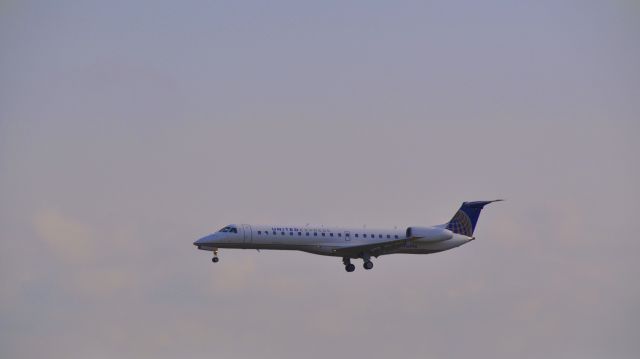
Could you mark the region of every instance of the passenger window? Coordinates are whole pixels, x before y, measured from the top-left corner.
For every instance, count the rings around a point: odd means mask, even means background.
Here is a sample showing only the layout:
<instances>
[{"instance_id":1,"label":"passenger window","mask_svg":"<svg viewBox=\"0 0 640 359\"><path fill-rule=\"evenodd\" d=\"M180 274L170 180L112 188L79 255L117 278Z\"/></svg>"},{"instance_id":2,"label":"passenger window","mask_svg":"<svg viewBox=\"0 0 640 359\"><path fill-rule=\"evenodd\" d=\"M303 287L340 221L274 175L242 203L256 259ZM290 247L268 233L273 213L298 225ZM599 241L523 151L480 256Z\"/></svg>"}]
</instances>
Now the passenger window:
<instances>
[{"instance_id":1,"label":"passenger window","mask_svg":"<svg viewBox=\"0 0 640 359\"><path fill-rule=\"evenodd\" d=\"M367 238L367 234L363 234L363 237L366 238Z\"/></svg>"},{"instance_id":2,"label":"passenger window","mask_svg":"<svg viewBox=\"0 0 640 359\"><path fill-rule=\"evenodd\" d=\"M281 236L282 234L284 237L285 233L286 232L281 232Z\"/></svg>"},{"instance_id":3,"label":"passenger window","mask_svg":"<svg viewBox=\"0 0 640 359\"><path fill-rule=\"evenodd\" d=\"M359 235L356 233L355 236L357 239Z\"/></svg>"},{"instance_id":4,"label":"passenger window","mask_svg":"<svg viewBox=\"0 0 640 359\"><path fill-rule=\"evenodd\" d=\"M317 236L317 232L314 232L314 236Z\"/></svg>"},{"instance_id":5,"label":"passenger window","mask_svg":"<svg viewBox=\"0 0 640 359\"><path fill-rule=\"evenodd\" d=\"M323 233L320 234L324 237L325 235L324 231Z\"/></svg>"},{"instance_id":6,"label":"passenger window","mask_svg":"<svg viewBox=\"0 0 640 359\"><path fill-rule=\"evenodd\" d=\"M390 239L390 235L387 235L387 238Z\"/></svg>"},{"instance_id":7,"label":"passenger window","mask_svg":"<svg viewBox=\"0 0 640 359\"><path fill-rule=\"evenodd\" d=\"M333 233L330 233L330 237L333 237Z\"/></svg>"},{"instance_id":8,"label":"passenger window","mask_svg":"<svg viewBox=\"0 0 640 359\"><path fill-rule=\"evenodd\" d=\"M273 231L272 234L275 235L276 235L276 231Z\"/></svg>"},{"instance_id":9,"label":"passenger window","mask_svg":"<svg viewBox=\"0 0 640 359\"><path fill-rule=\"evenodd\" d=\"M336 234L339 236L337 237L341 237L341 233Z\"/></svg>"},{"instance_id":10,"label":"passenger window","mask_svg":"<svg viewBox=\"0 0 640 359\"><path fill-rule=\"evenodd\" d=\"M398 239L398 235L394 235L394 238L397 239Z\"/></svg>"},{"instance_id":11,"label":"passenger window","mask_svg":"<svg viewBox=\"0 0 640 359\"><path fill-rule=\"evenodd\" d=\"M290 232L290 236L293 236L293 232Z\"/></svg>"},{"instance_id":12,"label":"passenger window","mask_svg":"<svg viewBox=\"0 0 640 359\"><path fill-rule=\"evenodd\" d=\"M302 233L300 232L298 232L298 236L302 236Z\"/></svg>"},{"instance_id":13,"label":"passenger window","mask_svg":"<svg viewBox=\"0 0 640 359\"><path fill-rule=\"evenodd\" d=\"M261 231L258 231L258 235L261 235Z\"/></svg>"},{"instance_id":14,"label":"passenger window","mask_svg":"<svg viewBox=\"0 0 640 359\"><path fill-rule=\"evenodd\" d=\"M350 237L350 233L346 233L345 235L346 237Z\"/></svg>"},{"instance_id":15,"label":"passenger window","mask_svg":"<svg viewBox=\"0 0 640 359\"><path fill-rule=\"evenodd\" d=\"M383 238L384 237L380 234L379 233L379 238Z\"/></svg>"},{"instance_id":16,"label":"passenger window","mask_svg":"<svg viewBox=\"0 0 640 359\"><path fill-rule=\"evenodd\" d=\"M311 234L308 232L306 232L306 236L309 236Z\"/></svg>"}]
</instances>

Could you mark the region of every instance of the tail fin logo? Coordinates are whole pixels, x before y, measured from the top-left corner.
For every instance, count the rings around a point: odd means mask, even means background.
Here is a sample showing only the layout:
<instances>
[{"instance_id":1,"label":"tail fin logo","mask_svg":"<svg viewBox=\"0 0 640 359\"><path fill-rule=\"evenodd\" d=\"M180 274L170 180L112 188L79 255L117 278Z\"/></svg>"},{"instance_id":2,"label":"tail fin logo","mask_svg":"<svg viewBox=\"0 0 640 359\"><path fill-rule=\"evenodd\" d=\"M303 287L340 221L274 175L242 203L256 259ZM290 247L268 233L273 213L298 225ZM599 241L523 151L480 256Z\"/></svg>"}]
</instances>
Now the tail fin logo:
<instances>
[{"instance_id":1,"label":"tail fin logo","mask_svg":"<svg viewBox=\"0 0 640 359\"><path fill-rule=\"evenodd\" d=\"M470 237L473 235L473 226L471 220L467 214L461 210L458 210L457 212L448 224L446 228L450 230L455 233L464 235Z\"/></svg>"},{"instance_id":2,"label":"tail fin logo","mask_svg":"<svg viewBox=\"0 0 640 359\"><path fill-rule=\"evenodd\" d=\"M501 201L503 200L495 200L491 201L484 201L464 202L460 208L451 220L445 227L455 233L464 235L470 237L472 237L481 211L485 205L494 202Z\"/></svg>"}]
</instances>

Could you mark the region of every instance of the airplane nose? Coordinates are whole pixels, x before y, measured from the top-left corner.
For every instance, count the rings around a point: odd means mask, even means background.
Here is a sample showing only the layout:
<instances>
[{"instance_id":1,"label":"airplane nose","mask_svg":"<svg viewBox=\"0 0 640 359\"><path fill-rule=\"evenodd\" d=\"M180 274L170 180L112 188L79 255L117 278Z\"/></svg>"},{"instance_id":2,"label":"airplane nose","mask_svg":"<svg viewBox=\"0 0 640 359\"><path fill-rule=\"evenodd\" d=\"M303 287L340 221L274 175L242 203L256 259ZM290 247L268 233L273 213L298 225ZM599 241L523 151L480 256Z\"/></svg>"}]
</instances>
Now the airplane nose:
<instances>
[{"instance_id":1,"label":"airplane nose","mask_svg":"<svg viewBox=\"0 0 640 359\"><path fill-rule=\"evenodd\" d=\"M192 243L197 246L205 243L205 241L207 237L204 237L199 239L194 242Z\"/></svg>"},{"instance_id":2,"label":"airplane nose","mask_svg":"<svg viewBox=\"0 0 640 359\"><path fill-rule=\"evenodd\" d=\"M192 243L196 246L207 244L211 243L214 238L214 235L208 235L199 239Z\"/></svg>"}]
</instances>

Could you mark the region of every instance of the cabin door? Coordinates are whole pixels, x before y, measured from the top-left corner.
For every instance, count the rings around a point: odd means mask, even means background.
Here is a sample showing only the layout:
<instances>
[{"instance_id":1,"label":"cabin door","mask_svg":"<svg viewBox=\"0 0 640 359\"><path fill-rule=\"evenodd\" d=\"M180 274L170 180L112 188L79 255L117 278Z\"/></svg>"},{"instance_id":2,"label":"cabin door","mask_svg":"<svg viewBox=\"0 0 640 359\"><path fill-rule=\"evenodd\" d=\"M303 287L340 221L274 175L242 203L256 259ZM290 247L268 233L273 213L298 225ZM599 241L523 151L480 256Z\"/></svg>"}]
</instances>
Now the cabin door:
<instances>
[{"instance_id":1,"label":"cabin door","mask_svg":"<svg viewBox=\"0 0 640 359\"><path fill-rule=\"evenodd\" d=\"M244 241L242 242L247 243L251 243L252 241L252 231L251 226L247 224L243 224L242 227L243 227Z\"/></svg>"}]
</instances>

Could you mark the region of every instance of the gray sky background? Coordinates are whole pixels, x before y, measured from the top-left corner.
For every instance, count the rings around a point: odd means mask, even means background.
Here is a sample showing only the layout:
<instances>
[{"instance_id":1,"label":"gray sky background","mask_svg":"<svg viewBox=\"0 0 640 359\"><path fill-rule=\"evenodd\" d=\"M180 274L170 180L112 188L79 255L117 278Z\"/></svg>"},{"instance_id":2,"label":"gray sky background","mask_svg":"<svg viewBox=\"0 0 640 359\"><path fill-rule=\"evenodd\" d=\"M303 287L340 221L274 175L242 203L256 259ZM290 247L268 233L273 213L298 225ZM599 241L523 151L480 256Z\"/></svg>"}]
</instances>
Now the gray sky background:
<instances>
[{"instance_id":1,"label":"gray sky background","mask_svg":"<svg viewBox=\"0 0 640 359\"><path fill-rule=\"evenodd\" d=\"M263 2L2 1L0 12L0 358L324 358L328 357L407 358L637 358L640 351L639 211L640 4L630 1L381 1ZM509 199L486 208L478 222L477 241L440 255L380 257L374 270L346 274L339 259L292 252L221 251L221 262L213 267L208 254L194 249L192 241L231 222L389 226L445 223L464 200Z\"/></svg>"}]
</instances>

